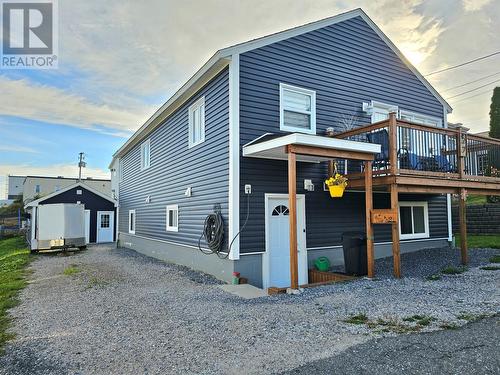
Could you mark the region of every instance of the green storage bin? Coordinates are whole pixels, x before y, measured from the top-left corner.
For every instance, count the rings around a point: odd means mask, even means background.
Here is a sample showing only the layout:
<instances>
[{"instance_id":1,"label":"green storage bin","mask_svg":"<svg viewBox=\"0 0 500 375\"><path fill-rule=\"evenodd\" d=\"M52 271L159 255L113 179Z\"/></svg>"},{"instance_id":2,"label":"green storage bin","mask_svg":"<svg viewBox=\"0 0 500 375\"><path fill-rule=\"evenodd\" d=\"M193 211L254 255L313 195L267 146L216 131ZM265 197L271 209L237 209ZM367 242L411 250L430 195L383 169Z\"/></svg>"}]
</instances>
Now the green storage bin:
<instances>
[{"instance_id":1,"label":"green storage bin","mask_svg":"<svg viewBox=\"0 0 500 375\"><path fill-rule=\"evenodd\" d=\"M328 258L323 256L316 259L314 262L315 267L320 271L325 272L329 270L330 268L330 262Z\"/></svg>"}]
</instances>

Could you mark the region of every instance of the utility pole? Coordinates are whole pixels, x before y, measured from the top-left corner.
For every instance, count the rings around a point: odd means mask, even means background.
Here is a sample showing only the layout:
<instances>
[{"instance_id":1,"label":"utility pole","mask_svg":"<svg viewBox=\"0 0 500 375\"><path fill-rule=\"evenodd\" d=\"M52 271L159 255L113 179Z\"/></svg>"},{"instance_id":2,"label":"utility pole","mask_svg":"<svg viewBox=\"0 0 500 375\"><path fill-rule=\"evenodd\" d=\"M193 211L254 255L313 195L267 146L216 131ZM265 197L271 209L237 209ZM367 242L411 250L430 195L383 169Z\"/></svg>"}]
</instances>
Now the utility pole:
<instances>
[{"instance_id":1,"label":"utility pole","mask_svg":"<svg viewBox=\"0 0 500 375\"><path fill-rule=\"evenodd\" d=\"M84 159L85 157L83 152L80 152L79 155L79 161L78 165L79 169L79 179L78 177L79 183L81 180L82 168L85 168L86 166L86 162L85 164Z\"/></svg>"}]
</instances>

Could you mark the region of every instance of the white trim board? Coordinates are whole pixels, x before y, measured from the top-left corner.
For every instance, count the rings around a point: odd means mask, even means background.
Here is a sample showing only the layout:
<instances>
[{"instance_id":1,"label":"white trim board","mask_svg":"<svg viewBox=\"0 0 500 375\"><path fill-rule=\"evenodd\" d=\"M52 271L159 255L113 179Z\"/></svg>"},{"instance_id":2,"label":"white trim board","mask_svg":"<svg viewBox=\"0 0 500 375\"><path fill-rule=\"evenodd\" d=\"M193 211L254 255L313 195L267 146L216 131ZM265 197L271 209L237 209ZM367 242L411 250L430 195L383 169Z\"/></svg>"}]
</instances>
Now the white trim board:
<instances>
[{"instance_id":1,"label":"white trim board","mask_svg":"<svg viewBox=\"0 0 500 375\"><path fill-rule=\"evenodd\" d=\"M228 239L230 244L233 241L230 253L228 257L231 260L238 260L240 255L240 237L235 238L236 234L240 231L240 165L240 125L239 104L240 100L239 96L240 92L239 85L239 70L240 66L239 55L233 55L229 67L229 181L228 212L229 217L228 232Z\"/></svg>"}]
</instances>

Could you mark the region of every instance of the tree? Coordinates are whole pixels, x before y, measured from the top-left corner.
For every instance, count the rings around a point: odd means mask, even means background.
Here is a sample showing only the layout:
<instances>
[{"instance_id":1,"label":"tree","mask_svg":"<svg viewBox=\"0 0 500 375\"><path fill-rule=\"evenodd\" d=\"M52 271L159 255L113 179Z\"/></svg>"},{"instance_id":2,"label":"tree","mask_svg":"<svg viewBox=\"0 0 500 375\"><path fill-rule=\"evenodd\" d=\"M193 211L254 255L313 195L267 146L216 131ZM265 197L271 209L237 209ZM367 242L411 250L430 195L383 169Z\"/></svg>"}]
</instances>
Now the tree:
<instances>
[{"instance_id":1,"label":"tree","mask_svg":"<svg viewBox=\"0 0 500 375\"><path fill-rule=\"evenodd\" d=\"M495 87L491 101L490 110L490 126L489 135L490 137L500 139L500 87ZM497 150L490 155L489 168L489 175L493 176L498 174L500 169L499 160L500 156ZM496 196L488 196L488 201L491 203L500 203L500 197Z\"/></svg>"},{"instance_id":2,"label":"tree","mask_svg":"<svg viewBox=\"0 0 500 375\"><path fill-rule=\"evenodd\" d=\"M491 100L490 111L490 128L489 135L490 137L500 139L500 87L496 87L493 92L493 95Z\"/></svg>"}]
</instances>

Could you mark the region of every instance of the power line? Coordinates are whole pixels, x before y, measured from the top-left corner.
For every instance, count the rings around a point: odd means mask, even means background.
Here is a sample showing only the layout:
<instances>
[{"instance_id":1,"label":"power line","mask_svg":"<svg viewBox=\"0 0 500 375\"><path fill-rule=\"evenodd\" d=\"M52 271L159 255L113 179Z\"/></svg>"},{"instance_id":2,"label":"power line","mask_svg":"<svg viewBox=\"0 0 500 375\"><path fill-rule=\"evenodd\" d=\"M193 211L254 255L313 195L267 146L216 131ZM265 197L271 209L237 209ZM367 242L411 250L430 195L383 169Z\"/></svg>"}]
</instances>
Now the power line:
<instances>
[{"instance_id":1,"label":"power line","mask_svg":"<svg viewBox=\"0 0 500 375\"><path fill-rule=\"evenodd\" d=\"M468 85L474 83L478 82L496 75L500 74L500 72L496 72L496 73L491 74L483 77L466 83L456 86L445 89L440 91L441 93L453 90L457 88L463 87Z\"/></svg>"},{"instance_id":2,"label":"power line","mask_svg":"<svg viewBox=\"0 0 500 375\"><path fill-rule=\"evenodd\" d=\"M426 77L443 72L450 70L466 65L485 59L493 56L496 55L500 54L500 51L498 51L485 56L484 56L471 60L465 62L457 65L446 68L423 75Z\"/></svg>"},{"instance_id":3,"label":"power line","mask_svg":"<svg viewBox=\"0 0 500 375\"><path fill-rule=\"evenodd\" d=\"M484 85L476 87L476 88L469 90L466 91L452 96L445 99L447 100L460 96L461 96L466 94L477 90L483 88L500 81L500 79L498 79L498 80L490 82Z\"/></svg>"},{"instance_id":4,"label":"power line","mask_svg":"<svg viewBox=\"0 0 500 375\"><path fill-rule=\"evenodd\" d=\"M466 100L471 99L475 97L483 95L488 93L492 93L492 90L488 90L476 94L469 97L459 99L459 100L453 102L453 104L455 104Z\"/></svg>"}]
</instances>

